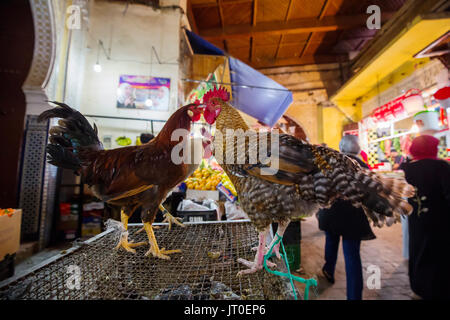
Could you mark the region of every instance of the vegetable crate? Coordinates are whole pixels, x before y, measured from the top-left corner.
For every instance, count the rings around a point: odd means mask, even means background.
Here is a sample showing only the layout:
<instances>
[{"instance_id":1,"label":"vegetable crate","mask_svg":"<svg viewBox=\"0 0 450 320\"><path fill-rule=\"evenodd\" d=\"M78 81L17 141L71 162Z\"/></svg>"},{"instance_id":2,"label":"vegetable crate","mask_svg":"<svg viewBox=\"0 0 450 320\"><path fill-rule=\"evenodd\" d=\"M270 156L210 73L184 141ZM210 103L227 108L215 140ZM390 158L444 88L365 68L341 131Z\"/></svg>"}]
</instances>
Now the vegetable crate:
<instances>
[{"instance_id":1,"label":"vegetable crate","mask_svg":"<svg viewBox=\"0 0 450 320\"><path fill-rule=\"evenodd\" d=\"M160 246L168 249L181 249L182 253L172 254L170 261L145 256L148 246L136 247L136 254L113 249L119 240L120 232L114 229L110 229L57 255L26 272L0 283L0 299L52 299L71 300L90 299L179 300L220 300L243 299L293 299L292 292L289 281L262 270L254 274L237 277L236 274L246 267L236 261L239 257L252 261L255 253L250 249L258 244L258 236L250 221L235 221L187 223L185 229L175 226L169 231L165 223L154 224L164 227L155 230L155 235ZM130 238L135 241L147 241L145 233L134 234L142 224L129 224ZM283 262L273 259L281 267Z\"/></svg>"}]
</instances>

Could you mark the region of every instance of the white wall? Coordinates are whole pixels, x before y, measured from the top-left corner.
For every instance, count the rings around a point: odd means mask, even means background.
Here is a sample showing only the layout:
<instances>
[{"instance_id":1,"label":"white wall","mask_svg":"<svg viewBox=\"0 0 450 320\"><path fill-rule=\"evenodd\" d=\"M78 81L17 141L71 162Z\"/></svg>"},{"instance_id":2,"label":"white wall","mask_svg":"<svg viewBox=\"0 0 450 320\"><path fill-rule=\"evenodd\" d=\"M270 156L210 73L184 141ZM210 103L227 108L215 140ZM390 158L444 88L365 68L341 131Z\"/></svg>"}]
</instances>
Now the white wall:
<instances>
[{"instance_id":1,"label":"white wall","mask_svg":"<svg viewBox=\"0 0 450 320\"><path fill-rule=\"evenodd\" d=\"M179 69L178 65L180 25L181 14L179 10L159 10L154 12L152 8L142 5L130 4L126 10L125 3L109 2L102 0L92 1L89 13L89 29L87 37L87 46L84 50L86 56L84 69L83 84L79 109L84 114L91 114L107 116L166 120L178 106L178 91ZM125 74L170 78L171 82L169 112L116 108L116 94L120 76ZM112 135L114 141L117 136L126 135L133 139L142 132L150 131L150 125L145 122L94 119L100 131L100 139L104 135ZM103 69L100 73L94 72L93 67L97 60L98 46L98 39L102 40L107 51L111 48L109 61L101 48L99 61ZM158 64L156 57L153 53L153 63L151 63L151 49L153 45L161 61L169 64ZM172 1L168 4L162 1L162 5L175 5L177 1ZM159 130L162 125L156 125L155 129Z\"/></svg>"}]
</instances>

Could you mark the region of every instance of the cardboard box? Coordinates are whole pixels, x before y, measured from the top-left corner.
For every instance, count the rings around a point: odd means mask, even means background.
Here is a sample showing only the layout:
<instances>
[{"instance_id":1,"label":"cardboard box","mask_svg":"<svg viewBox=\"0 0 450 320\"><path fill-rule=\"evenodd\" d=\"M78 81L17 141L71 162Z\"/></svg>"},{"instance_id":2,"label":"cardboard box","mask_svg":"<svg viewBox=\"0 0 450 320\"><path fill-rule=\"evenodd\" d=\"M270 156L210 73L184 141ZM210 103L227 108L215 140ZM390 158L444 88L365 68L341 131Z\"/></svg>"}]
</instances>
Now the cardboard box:
<instances>
[{"instance_id":1,"label":"cardboard box","mask_svg":"<svg viewBox=\"0 0 450 320\"><path fill-rule=\"evenodd\" d=\"M14 211L12 216L10 217L6 215L0 217L0 261L2 261L7 254L11 255L19 251L20 243L21 222L22 214L22 209L18 209Z\"/></svg>"}]
</instances>

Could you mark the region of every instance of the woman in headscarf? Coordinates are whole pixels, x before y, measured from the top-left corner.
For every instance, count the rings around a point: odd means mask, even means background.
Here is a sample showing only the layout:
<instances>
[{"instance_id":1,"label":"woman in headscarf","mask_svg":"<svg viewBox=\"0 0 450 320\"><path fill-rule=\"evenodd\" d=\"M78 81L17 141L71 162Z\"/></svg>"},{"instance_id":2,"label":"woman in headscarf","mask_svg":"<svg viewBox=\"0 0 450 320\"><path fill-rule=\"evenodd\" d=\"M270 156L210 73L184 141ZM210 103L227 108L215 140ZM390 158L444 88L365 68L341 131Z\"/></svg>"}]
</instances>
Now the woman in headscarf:
<instances>
[{"instance_id":1,"label":"woman in headscarf","mask_svg":"<svg viewBox=\"0 0 450 320\"><path fill-rule=\"evenodd\" d=\"M409 236L409 273L411 290L423 299L450 299L450 279L449 275L450 267L450 168L448 161L437 159L439 140L430 135L422 135L414 139L409 150L414 161L401 164L400 169L404 171L407 182L416 188L416 196L409 199L409 203L413 206L414 210L408 218Z\"/></svg>"},{"instance_id":2,"label":"woman in headscarf","mask_svg":"<svg viewBox=\"0 0 450 320\"><path fill-rule=\"evenodd\" d=\"M361 240L370 240L375 238L367 218L362 208L356 208L348 201L340 199L335 202L329 209L324 209L320 210L318 216L319 224L319 228L324 231L326 235L325 252L325 263L322 269L323 276L331 283L334 283L334 275L337 258L340 239L342 236L343 249L345 261L346 278L347 286L347 300L362 300L363 283L362 264L360 254L360 248ZM360 153L359 141L357 136L347 135L342 138L339 144L340 151L348 156L358 162L361 167L369 168L358 156Z\"/></svg>"}]
</instances>

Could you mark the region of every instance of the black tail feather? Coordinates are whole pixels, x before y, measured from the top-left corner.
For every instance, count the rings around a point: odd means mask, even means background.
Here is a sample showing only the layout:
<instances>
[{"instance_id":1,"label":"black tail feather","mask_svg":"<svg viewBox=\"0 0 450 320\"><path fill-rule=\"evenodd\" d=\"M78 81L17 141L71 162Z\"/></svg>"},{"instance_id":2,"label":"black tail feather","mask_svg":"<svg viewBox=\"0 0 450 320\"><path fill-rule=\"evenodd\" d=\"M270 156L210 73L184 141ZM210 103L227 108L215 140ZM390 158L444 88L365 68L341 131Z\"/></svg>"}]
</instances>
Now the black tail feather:
<instances>
[{"instance_id":1,"label":"black tail feather","mask_svg":"<svg viewBox=\"0 0 450 320\"><path fill-rule=\"evenodd\" d=\"M47 147L48 159L50 163L63 168L72 169L76 171L80 169L83 159L79 158L87 152L92 151L102 150L103 147L97 136L98 131L96 126L92 127L87 120L82 114L63 103L53 101L49 101L57 105L57 107L45 111L38 116L38 121L45 121L52 118L61 118L58 122L58 126L53 126L50 130L49 144Z\"/></svg>"},{"instance_id":2,"label":"black tail feather","mask_svg":"<svg viewBox=\"0 0 450 320\"><path fill-rule=\"evenodd\" d=\"M335 197L349 200L353 206L363 208L368 218L372 221L374 225L380 227L385 224L389 225L396 221L399 221L401 215L409 215L413 209L406 199L414 195L414 190L402 177L387 177L370 171L360 167L356 161L346 155L327 149L315 147L319 153L330 167L329 169L320 171L312 176L313 188L313 196L315 201L322 205L329 205ZM302 182L301 188L304 195L308 193L305 190L310 184Z\"/></svg>"},{"instance_id":3,"label":"black tail feather","mask_svg":"<svg viewBox=\"0 0 450 320\"><path fill-rule=\"evenodd\" d=\"M75 171L79 170L81 166L79 158L73 154L70 150L58 145L49 144L46 149L48 154L47 158L49 163L62 168L71 169Z\"/></svg>"}]
</instances>

